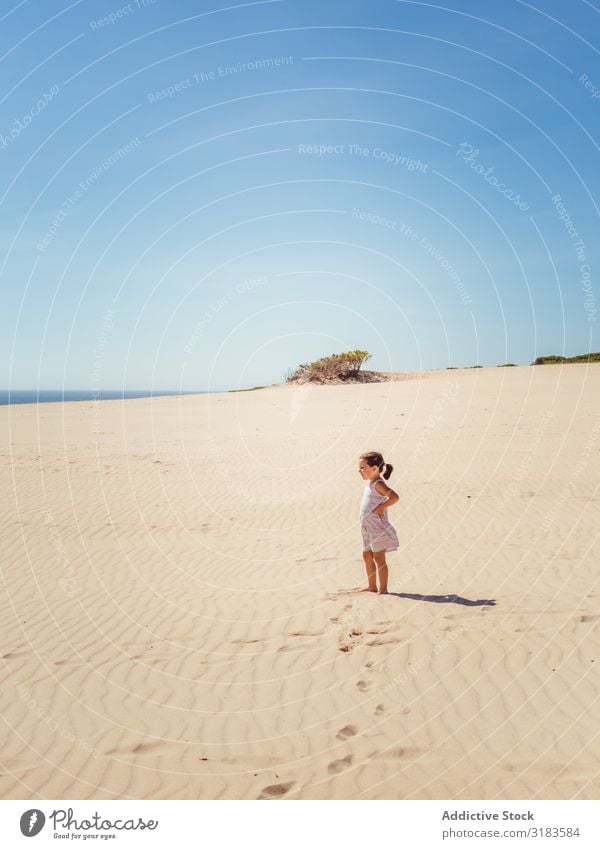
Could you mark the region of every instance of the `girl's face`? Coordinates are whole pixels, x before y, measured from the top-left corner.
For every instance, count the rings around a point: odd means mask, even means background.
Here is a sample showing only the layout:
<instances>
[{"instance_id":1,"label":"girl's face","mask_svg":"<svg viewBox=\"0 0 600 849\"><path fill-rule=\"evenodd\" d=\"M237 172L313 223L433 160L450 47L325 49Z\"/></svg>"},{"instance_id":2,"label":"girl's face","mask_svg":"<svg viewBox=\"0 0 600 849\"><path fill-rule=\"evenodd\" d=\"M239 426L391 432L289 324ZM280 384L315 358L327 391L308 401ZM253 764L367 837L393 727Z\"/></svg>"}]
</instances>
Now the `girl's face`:
<instances>
[{"instance_id":1,"label":"girl's face","mask_svg":"<svg viewBox=\"0 0 600 849\"><path fill-rule=\"evenodd\" d=\"M360 457L358 469L359 473L364 480L368 480L372 478L376 471L378 474L378 467L374 466L369 466L366 460Z\"/></svg>"}]
</instances>

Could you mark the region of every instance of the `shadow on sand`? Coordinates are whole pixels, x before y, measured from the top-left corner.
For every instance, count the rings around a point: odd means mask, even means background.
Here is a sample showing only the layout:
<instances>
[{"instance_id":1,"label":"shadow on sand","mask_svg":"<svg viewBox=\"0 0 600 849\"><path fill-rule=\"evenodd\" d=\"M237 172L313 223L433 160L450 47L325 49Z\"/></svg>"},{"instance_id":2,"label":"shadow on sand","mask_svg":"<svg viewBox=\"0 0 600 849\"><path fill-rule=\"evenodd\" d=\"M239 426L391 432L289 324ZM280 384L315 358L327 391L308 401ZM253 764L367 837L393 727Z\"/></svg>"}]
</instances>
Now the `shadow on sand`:
<instances>
[{"instance_id":1,"label":"shadow on sand","mask_svg":"<svg viewBox=\"0 0 600 849\"><path fill-rule=\"evenodd\" d=\"M388 595L409 599L437 603L452 603L467 606L495 606L497 602L493 599L485 599L473 600L464 598L454 594L446 595L429 595L413 593L401 593L389 592Z\"/></svg>"}]
</instances>

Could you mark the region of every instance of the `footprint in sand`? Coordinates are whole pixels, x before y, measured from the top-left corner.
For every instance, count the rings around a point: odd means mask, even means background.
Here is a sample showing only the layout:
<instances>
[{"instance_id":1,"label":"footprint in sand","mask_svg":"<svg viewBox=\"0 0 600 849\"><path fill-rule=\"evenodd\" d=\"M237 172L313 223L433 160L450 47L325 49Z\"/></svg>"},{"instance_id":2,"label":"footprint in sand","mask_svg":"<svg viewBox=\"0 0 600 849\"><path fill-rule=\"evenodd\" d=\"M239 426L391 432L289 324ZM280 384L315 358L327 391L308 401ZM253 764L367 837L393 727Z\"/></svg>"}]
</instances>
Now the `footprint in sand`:
<instances>
[{"instance_id":1,"label":"footprint in sand","mask_svg":"<svg viewBox=\"0 0 600 849\"><path fill-rule=\"evenodd\" d=\"M160 741L151 741L147 742L141 742L132 746L115 747L105 752L106 755L149 754L158 754L161 749L169 747L167 743Z\"/></svg>"},{"instance_id":2,"label":"footprint in sand","mask_svg":"<svg viewBox=\"0 0 600 849\"><path fill-rule=\"evenodd\" d=\"M290 789L294 786L295 782L288 782L265 787L257 798L260 800L263 799L275 799L280 798L289 792Z\"/></svg>"},{"instance_id":3,"label":"footprint in sand","mask_svg":"<svg viewBox=\"0 0 600 849\"><path fill-rule=\"evenodd\" d=\"M330 763L327 768L330 774L337 774L344 770L352 765L353 757L352 755L347 755L345 758L336 760Z\"/></svg>"},{"instance_id":4,"label":"footprint in sand","mask_svg":"<svg viewBox=\"0 0 600 849\"><path fill-rule=\"evenodd\" d=\"M365 692L372 688L372 683L366 681L361 679L357 682L356 686L361 692Z\"/></svg>"},{"instance_id":5,"label":"footprint in sand","mask_svg":"<svg viewBox=\"0 0 600 849\"><path fill-rule=\"evenodd\" d=\"M381 646L394 644L398 644L402 641L395 637L377 637L376 639L370 640L365 644L370 647L375 646ZM367 632L370 633L375 633L373 632Z\"/></svg>"},{"instance_id":6,"label":"footprint in sand","mask_svg":"<svg viewBox=\"0 0 600 849\"><path fill-rule=\"evenodd\" d=\"M378 715L382 714L385 710L385 708L383 704L378 704L375 709L374 714Z\"/></svg>"},{"instance_id":7,"label":"footprint in sand","mask_svg":"<svg viewBox=\"0 0 600 849\"><path fill-rule=\"evenodd\" d=\"M146 743L139 743L134 746L132 750L133 754L140 754L151 753L165 745L161 742L148 742Z\"/></svg>"},{"instance_id":8,"label":"footprint in sand","mask_svg":"<svg viewBox=\"0 0 600 849\"><path fill-rule=\"evenodd\" d=\"M376 753L376 756L380 758L391 759L410 759L419 757L423 754L423 750L417 747L412 747L409 746L405 747L395 747Z\"/></svg>"},{"instance_id":9,"label":"footprint in sand","mask_svg":"<svg viewBox=\"0 0 600 849\"><path fill-rule=\"evenodd\" d=\"M325 632L321 630L315 630L313 631L307 630L305 631L301 631L289 632L289 636L304 637L313 637L322 636Z\"/></svg>"},{"instance_id":10,"label":"footprint in sand","mask_svg":"<svg viewBox=\"0 0 600 849\"><path fill-rule=\"evenodd\" d=\"M544 778L552 778L574 780L580 780L586 776L586 771L577 765L571 766L563 763L553 762L532 763L522 762L501 764L502 769L509 772L521 774L530 773L534 776L540 776Z\"/></svg>"},{"instance_id":11,"label":"footprint in sand","mask_svg":"<svg viewBox=\"0 0 600 849\"><path fill-rule=\"evenodd\" d=\"M338 590L340 591L327 593L322 597L326 600L331 601L335 601L339 600L342 596L347 596L355 591L351 590Z\"/></svg>"},{"instance_id":12,"label":"footprint in sand","mask_svg":"<svg viewBox=\"0 0 600 849\"><path fill-rule=\"evenodd\" d=\"M347 725L339 730L336 736L339 739L345 740L356 735L358 731L357 726Z\"/></svg>"},{"instance_id":13,"label":"footprint in sand","mask_svg":"<svg viewBox=\"0 0 600 849\"><path fill-rule=\"evenodd\" d=\"M338 636L338 646L340 651L347 652L351 651L361 643L364 635L363 629L359 626L352 627L346 634Z\"/></svg>"},{"instance_id":14,"label":"footprint in sand","mask_svg":"<svg viewBox=\"0 0 600 849\"><path fill-rule=\"evenodd\" d=\"M589 614L591 615L582 615L580 618L580 622L585 623L590 622L594 622L600 620L600 615L593 615Z\"/></svg>"}]
</instances>

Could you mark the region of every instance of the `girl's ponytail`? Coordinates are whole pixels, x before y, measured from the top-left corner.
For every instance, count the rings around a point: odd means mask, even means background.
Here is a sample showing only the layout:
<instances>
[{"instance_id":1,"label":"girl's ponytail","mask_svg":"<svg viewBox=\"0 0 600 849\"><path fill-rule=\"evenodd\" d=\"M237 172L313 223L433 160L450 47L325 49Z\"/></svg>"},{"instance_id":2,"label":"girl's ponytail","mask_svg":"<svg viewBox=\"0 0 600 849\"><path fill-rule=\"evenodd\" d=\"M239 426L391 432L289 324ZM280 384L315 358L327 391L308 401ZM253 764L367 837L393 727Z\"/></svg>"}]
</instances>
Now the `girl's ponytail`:
<instances>
[{"instance_id":1,"label":"girl's ponytail","mask_svg":"<svg viewBox=\"0 0 600 849\"><path fill-rule=\"evenodd\" d=\"M372 451L360 455L360 459L364 459L370 467L377 466L380 470L384 479L388 479L392 473L393 469L393 466L384 462L382 452Z\"/></svg>"}]
</instances>

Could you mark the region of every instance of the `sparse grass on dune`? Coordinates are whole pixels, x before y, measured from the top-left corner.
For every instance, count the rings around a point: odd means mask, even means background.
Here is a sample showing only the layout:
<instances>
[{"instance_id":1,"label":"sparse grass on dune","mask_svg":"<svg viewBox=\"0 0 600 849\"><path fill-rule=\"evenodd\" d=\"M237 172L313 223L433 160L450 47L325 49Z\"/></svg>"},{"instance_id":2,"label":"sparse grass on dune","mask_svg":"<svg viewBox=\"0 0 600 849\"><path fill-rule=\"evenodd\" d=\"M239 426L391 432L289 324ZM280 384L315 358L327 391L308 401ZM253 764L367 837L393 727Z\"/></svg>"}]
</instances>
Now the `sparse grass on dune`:
<instances>
[{"instance_id":1,"label":"sparse grass on dune","mask_svg":"<svg viewBox=\"0 0 600 849\"><path fill-rule=\"evenodd\" d=\"M571 357L565 357L557 355L551 355L539 357L531 364L533 365L558 364L567 363L581 363L600 362L600 352L591 352L586 354L578 355Z\"/></svg>"}]
</instances>

